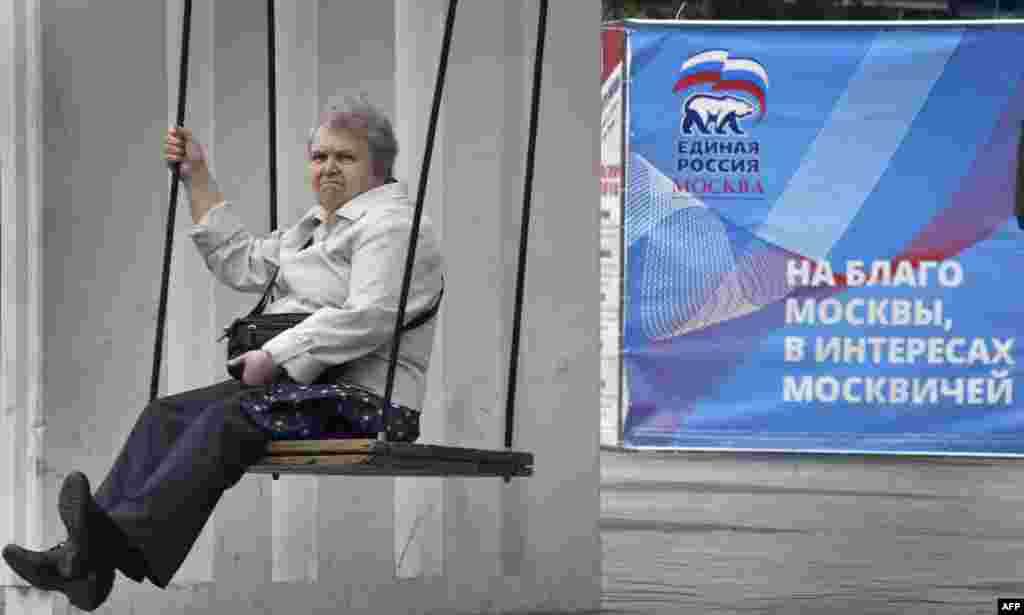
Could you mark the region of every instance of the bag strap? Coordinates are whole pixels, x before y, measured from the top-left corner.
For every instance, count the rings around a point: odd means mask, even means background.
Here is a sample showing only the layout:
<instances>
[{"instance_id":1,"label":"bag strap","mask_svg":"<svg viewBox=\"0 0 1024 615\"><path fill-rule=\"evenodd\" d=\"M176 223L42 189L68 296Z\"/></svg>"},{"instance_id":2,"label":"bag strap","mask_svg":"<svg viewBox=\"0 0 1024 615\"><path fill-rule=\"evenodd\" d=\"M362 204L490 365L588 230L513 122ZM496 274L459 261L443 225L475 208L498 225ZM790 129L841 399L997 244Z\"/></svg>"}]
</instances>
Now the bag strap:
<instances>
[{"instance_id":1,"label":"bag strap","mask_svg":"<svg viewBox=\"0 0 1024 615\"><path fill-rule=\"evenodd\" d=\"M260 300L247 316L250 317L262 314L268 303L271 292L279 272L280 268L279 266L275 271L267 285Z\"/></svg>"},{"instance_id":2,"label":"bag strap","mask_svg":"<svg viewBox=\"0 0 1024 615\"><path fill-rule=\"evenodd\" d=\"M444 289L442 280L442 287L434 304L431 308L426 311L407 323L402 327L402 331L408 331L418 327L424 324L434 317L438 313L443 296Z\"/></svg>"},{"instance_id":3,"label":"bag strap","mask_svg":"<svg viewBox=\"0 0 1024 615\"><path fill-rule=\"evenodd\" d=\"M247 316L248 317L256 316L262 314L268 303L274 285L280 270L279 265L275 270L268 283L259 302L254 307ZM311 246L313 242L312 236L301 249L303 250Z\"/></svg>"}]
</instances>

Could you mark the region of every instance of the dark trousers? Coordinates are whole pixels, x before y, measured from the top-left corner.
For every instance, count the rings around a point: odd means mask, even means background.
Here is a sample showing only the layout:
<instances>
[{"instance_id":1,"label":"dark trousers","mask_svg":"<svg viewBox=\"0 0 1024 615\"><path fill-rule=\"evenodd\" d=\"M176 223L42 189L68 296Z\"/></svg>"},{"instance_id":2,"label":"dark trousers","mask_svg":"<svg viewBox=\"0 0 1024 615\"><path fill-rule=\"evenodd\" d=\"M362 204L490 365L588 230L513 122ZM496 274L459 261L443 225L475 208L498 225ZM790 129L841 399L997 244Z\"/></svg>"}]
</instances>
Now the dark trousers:
<instances>
[{"instance_id":1,"label":"dark trousers","mask_svg":"<svg viewBox=\"0 0 1024 615\"><path fill-rule=\"evenodd\" d=\"M148 404L137 421L108 475L96 491L95 500L113 521L128 549L118 549L113 563L125 575L137 581L148 578L158 587L165 588L185 559L224 491L236 484L249 466L262 457L270 437L245 416L238 402L241 393L261 388L230 380L212 386L158 399Z\"/></svg>"}]
</instances>

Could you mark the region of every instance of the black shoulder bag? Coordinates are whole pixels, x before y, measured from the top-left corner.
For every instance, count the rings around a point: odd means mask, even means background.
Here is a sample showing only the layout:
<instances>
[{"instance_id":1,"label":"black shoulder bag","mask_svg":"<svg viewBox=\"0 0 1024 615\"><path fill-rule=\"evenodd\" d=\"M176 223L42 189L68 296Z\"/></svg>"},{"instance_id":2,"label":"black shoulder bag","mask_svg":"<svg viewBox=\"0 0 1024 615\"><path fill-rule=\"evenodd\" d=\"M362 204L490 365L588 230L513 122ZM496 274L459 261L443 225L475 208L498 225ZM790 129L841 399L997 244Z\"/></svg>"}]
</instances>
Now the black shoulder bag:
<instances>
[{"instance_id":1,"label":"black shoulder bag","mask_svg":"<svg viewBox=\"0 0 1024 615\"><path fill-rule=\"evenodd\" d=\"M227 355L230 360L243 353L261 348L264 344L282 332L295 326L310 316L310 313L290 313L262 314L269 301L270 295L280 269L278 266L271 278L259 302L246 316L237 318L223 330L223 334L218 341L228 338ZM433 306L428 310L403 326L402 331L408 331L424 324L437 314L443 294L443 287Z\"/></svg>"}]
</instances>

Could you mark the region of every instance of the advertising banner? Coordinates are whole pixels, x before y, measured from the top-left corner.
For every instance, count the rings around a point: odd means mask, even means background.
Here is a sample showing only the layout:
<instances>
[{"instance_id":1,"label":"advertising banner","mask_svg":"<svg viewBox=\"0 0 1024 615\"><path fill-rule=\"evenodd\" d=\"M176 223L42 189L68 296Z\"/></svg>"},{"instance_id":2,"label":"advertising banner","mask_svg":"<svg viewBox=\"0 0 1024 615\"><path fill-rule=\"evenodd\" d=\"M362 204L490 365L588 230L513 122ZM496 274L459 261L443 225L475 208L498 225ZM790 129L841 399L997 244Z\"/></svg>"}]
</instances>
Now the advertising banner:
<instances>
[{"instance_id":1,"label":"advertising banner","mask_svg":"<svg viewBox=\"0 0 1024 615\"><path fill-rule=\"evenodd\" d=\"M622 440L631 447L1003 455L1024 453L1024 405L1020 400L1020 335L1024 328L1024 235L1014 215L1024 103L1024 24L1013 22L910 24L727 24L627 21L627 148L623 241L625 266L622 358L626 384Z\"/></svg>"}]
</instances>

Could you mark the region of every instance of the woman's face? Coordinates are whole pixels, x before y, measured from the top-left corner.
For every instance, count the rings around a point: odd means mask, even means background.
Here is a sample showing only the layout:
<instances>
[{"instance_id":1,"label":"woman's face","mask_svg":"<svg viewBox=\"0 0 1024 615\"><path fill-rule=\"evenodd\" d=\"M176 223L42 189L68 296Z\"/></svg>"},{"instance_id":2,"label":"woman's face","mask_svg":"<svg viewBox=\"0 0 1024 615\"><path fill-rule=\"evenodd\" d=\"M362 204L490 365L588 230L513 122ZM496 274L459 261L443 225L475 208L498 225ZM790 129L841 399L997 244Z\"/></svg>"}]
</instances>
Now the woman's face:
<instances>
[{"instance_id":1,"label":"woman's face","mask_svg":"<svg viewBox=\"0 0 1024 615\"><path fill-rule=\"evenodd\" d=\"M333 212L353 198L366 191L382 185L383 181L374 176L372 170L372 162L365 133L342 128L320 127L317 133L317 137L312 147L310 162L311 177L313 190L318 196L320 205L326 212Z\"/></svg>"}]
</instances>

